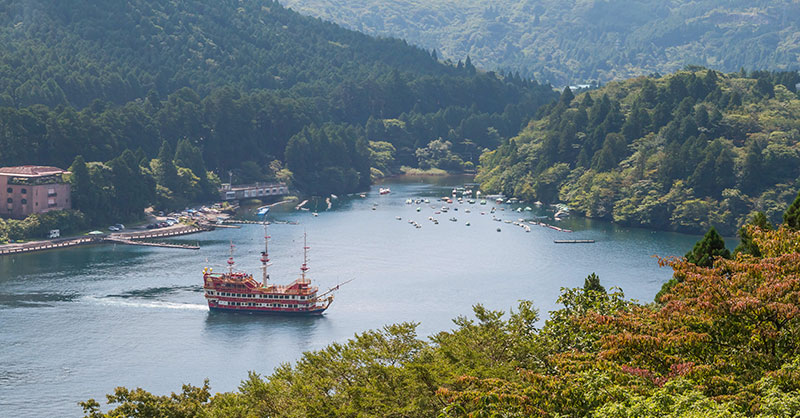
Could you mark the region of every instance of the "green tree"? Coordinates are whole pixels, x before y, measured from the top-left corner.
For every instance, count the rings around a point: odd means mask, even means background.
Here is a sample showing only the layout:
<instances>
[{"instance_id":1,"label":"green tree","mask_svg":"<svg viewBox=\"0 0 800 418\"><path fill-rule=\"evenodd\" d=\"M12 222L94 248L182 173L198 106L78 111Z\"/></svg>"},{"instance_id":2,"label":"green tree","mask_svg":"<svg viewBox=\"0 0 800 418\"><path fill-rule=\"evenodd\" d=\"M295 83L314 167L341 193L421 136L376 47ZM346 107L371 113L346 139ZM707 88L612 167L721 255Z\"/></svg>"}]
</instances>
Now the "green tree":
<instances>
[{"instance_id":1,"label":"green tree","mask_svg":"<svg viewBox=\"0 0 800 418\"><path fill-rule=\"evenodd\" d=\"M143 214L144 208L150 203L150 199L152 195L147 179L143 173L133 152L129 150L125 150L121 155L108 163L112 170L112 183L114 191L114 198L113 203L116 216L122 219L133 219L140 218Z\"/></svg>"},{"instance_id":2,"label":"green tree","mask_svg":"<svg viewBox=\"0 0 800 418\"><path fill-rule=\"evenodd\" d=\"M155 169L155 177L157 184L166 188L174 192L178 183L178 176L176 167L173 159L175 154L173 153L169 144L166 140L162 142L157 159L157 163Z\"/></svg>"},{"instance_id":3,"label":"green tree","mask_svg":"<svg viewBox=\"0 0 800 418\"><path fill-rule=\"evenodd\" d=\"M78 155L68 170L72 173L70 178L71 190L72 206L88 215L93 215L92 204L92 185L90 175L84 159L82 155Z\"/></svg>"},{"instance_id":4,"label":"green tree","mask_svg":"<svg viewBox=\"0 0 800 418\"><path fill-rule=\"evenodd\" d=\"M606 293L606 289L600 284L600 280L596 273L592 273L586 278L583 286L584 290L589 290L604 293Z\"/></svg>"},{"instance_id":5,"label":"green tree","mask_svg":"<svg viewBox=\"0 0 800 418\"><path fill-rule=\"evenodd\" d=\"M720 257L727 259L731 258L730 252L725 246L724 239L719 235L714 227L711 227L701 240L696 243L691 251L684 255L687 261L701 267L712 267L715 258Z\"/></svg>"},{"instance_id":6,"label":"green tree","mask_svg":"<svg viewBox=\"0 0 800 418\"><path fill-rule=\"evenodd\" d=\"M739 229L738 234L740 238L740 243L734 250L734 254L742 253L745 254L749 254L755 257L761 257L761 252L757 244L754 242L750 228L756 227L762 230L772 230L773 227L763 212L760 211L756 213L748 224L744 225Z\"/></svg>"},{"instance_id":7,"label":"green tree","mask_svg":"<svg viewBox=\"0 0 800 418\"><path fill-rule=\"evenodd\" d=\"M793 202L789 207L784 214L783 219L785 225L795 230L800 230L800 191L797 196Z\"/></svg>"}]
</instances>

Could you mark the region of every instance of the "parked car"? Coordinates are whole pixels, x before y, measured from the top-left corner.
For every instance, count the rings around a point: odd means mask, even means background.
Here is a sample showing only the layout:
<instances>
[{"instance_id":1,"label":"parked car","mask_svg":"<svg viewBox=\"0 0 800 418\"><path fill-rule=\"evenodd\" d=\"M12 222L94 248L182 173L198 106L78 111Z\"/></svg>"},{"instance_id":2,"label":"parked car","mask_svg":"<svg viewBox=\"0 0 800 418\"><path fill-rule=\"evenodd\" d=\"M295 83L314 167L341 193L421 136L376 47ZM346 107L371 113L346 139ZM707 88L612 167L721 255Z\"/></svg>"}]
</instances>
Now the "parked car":
<instances>
[{"instance_id":1,"label":"parked car","mask_svg":"<svg viewBox=\"0 0 800 418\"><path fill-rule=\"evenodd\" d=\"M117 226L113 225L111 226L109 226L108 229L109 231L116 232L120 231L120 230Z\"/></svg>"},{"instance_id":2,"label":"parked car","mask_svg":"<svg viewBox=\"0 0 800 418\"><path fill-rule=\"evenodd\" d=\"M116 227L120 230L120 231L125 229L125 226L123 224L119 223L117 224L113 225Z\"/></svg>"}]
</instances>

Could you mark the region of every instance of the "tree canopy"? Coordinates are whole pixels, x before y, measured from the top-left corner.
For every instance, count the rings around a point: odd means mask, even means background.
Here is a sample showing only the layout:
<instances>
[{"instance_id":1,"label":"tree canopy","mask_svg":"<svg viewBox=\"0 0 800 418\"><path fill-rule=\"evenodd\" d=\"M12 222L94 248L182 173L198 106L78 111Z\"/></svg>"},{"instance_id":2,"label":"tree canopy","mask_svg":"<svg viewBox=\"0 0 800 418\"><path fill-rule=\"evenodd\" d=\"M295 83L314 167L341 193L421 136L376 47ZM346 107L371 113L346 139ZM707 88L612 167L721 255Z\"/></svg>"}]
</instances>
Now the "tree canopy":
<instances>
[{"instance_id":1,"label":"tree canopy","mask_svg":"<svg viewBox=\"0 0 800 418\"><path fill-rule=\"evenodd\" d=\"M365 140L389 142L397 149L397 165L416 166L415 151L440 137L450 141L460 158L476 163L479 153L516 134L538 108L556 96L549 86L509 74L479 71L471 64L458 66L440 62L429 52L396 39L375 38L292 12L273 0L171 1L137 0L106 4L84 1L54 4L38 0L23 3L7 1L0 4L0 165L41 164L67 167L79 153L87 161L111 161L130 149L139 157L161 161L152 167L165 189L159 195L191 201L191 197L173 189L193 180L159 156L164 143L177 152L177 165L194 171L204 192L209 186L201 172L248 174L263 171L274 161L286 163L287 147L294 136L300 137L331 123L349 131L336 142L346 141L348 149L363 148L352 134L366 128ZM347 173L351 170L362 174L366 169L347 158L332 164L344 169L332 183L303 192L324 193L365 187L366 182ZM297 173L300 187L309 187L307 173ZM296 161L285 166L304 167ZM324 150L314 149L315 157Z\"/></svg>"},{"instance_id":2,"label":"tree canopy","mask_svg":"<svg viewBox=\"0 0 800 418\"><path fill-rule=\"evenodd\" d=\"M800 410L800 282L800 233L784 226L776 230L753 229L752 238L763 251L763 258L741 254L732 259L721 259L710 268L679 259L660 260L686 279L669 289L660 305L643 305L625 300L621 289L598 290L594 274L583 288L563 289L558 308L542 324L531 302L523 301L508 314L476 305L472 317L462 316L454 320L455 329L420 339L415 323L403 323L359 334L350 340L306 353L294 365L284 364L267 377L251 373L235 392L211 395L208 382L201 387L185 385L180 393L159 397L141 389L118 388L107 398L111 409L105 414L96 400L82 402L87 417L214 416L259 416L282 417L317 416L358 417L409 416L413 417L550 416L600 417L794 417Z\"/></svg>"},{"instance_id":3,"label":"tree canopy","mask_svg":"<svg viewBox=\"0 0 800 418\"><path fill-rule=\"evenodd\" d=\"M692 68L665 76L640 77L579 94L574 100L561 100L544 107L517 136L482 155L477 178L485 191L532 200L567 203L575 212L594 218L601 218L627 225L701 233L713 226L724 235L731 235L754 213L763 211L769 221L776 224L800 187L800 152L797 122L800 118L800 98L796 89L800 76L797 72L751 72L724 74L711 70Z\"/></svg>"}]
</instances>

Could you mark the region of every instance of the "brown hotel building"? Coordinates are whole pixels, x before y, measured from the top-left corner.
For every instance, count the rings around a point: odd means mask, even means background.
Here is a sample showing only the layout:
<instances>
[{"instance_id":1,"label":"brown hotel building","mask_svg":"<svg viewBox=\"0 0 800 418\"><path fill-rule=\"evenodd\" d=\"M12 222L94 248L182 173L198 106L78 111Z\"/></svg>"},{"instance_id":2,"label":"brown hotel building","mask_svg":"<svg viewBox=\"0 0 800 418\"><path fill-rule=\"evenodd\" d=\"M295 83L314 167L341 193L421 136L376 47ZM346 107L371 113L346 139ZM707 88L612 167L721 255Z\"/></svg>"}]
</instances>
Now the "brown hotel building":
<instances>
[{"instance_id":1,"label":"brown hotel building","mask_svg":"<svg viewBox=\"0 0 800 418\"><path fill-rule=\"evenodd\" d=\"M70 185L64 181L63 176L67 171L55 167L43 166L0 167L0 217L22 219L33 213L41 213L53 210L67 209L71 208L70 191Z\"/></svg>"}]
</instances>

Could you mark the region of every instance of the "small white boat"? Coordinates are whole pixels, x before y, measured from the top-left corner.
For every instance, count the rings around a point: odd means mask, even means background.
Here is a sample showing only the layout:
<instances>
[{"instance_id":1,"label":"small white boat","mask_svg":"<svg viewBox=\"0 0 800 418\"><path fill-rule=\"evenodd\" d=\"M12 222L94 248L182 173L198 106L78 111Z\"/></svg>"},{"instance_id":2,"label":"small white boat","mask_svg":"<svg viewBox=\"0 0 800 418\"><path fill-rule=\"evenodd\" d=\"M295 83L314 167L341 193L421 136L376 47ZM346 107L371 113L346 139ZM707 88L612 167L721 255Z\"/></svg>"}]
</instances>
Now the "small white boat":
<instances>
[{"instance_id":1,"label":"small white boat","mask_svg":"<svg viewBox=\"0 0 800 418\"><path fill-rule=\"evenodd\" d=\"M319 216L318 215L318 213L316 212L312 212L312 215L315 217Z\"/></svg>"},{"instance_id":2,"label":"small white boat","mask_svg":"<svg viewBox=\"0 0 800 418\"><path fill-rule=\"evenodd\" d=\"M379 194L382 195L388 194L392 192L391 191L390 188L386 187L388 188L379 188Z\"/></svg>"}]
</instances>

